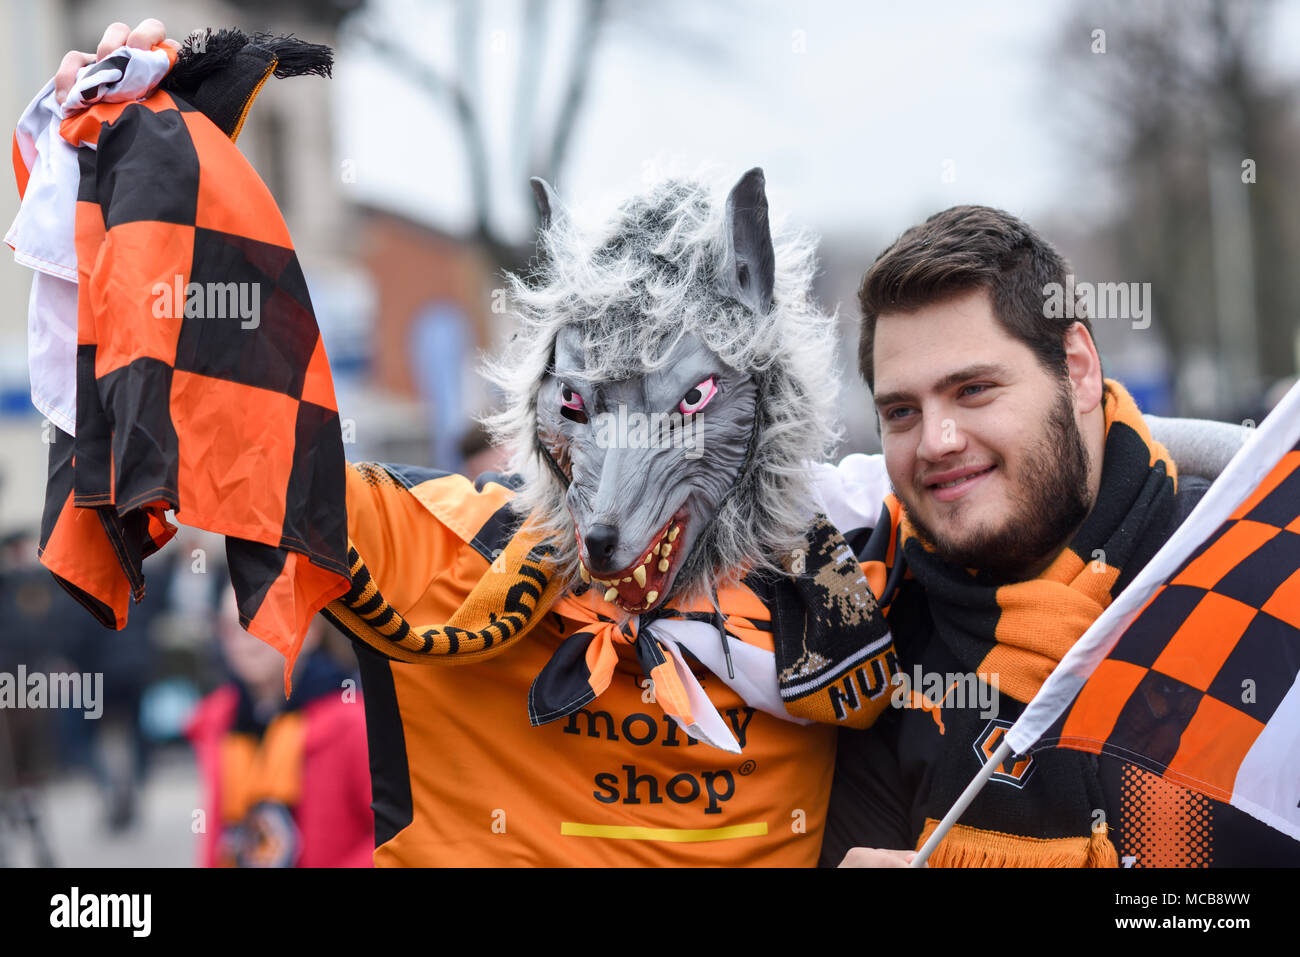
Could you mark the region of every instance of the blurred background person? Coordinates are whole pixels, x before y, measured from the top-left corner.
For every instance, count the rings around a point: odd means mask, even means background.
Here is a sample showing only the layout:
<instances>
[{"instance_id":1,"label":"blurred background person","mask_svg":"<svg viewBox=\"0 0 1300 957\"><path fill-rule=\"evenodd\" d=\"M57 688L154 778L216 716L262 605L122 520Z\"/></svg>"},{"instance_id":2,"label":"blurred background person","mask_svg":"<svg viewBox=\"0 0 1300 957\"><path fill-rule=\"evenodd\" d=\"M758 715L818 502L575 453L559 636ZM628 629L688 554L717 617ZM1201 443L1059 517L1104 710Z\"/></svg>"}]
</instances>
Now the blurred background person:
<instances>
[{"instance_id":1,"label":"blurred background person","mask_svg":"<svg viewBox=\"0 0 1300 957\"><path fill-rule=\"evenodd\" d=\"M0 867L28 861L39 866L53 866L60 862L50 843L48 818L45 812L44 789L56 769L54 713L48 710L0 707ZM0 672L13 677L21 665L35 672L57 664L56 651L48 639L75 622L73 615L79 611L57 600L61 591L50 575L34 562L34 542L30 533L16 530L0 540L0 665ZM77 711L77 721L85 722Z\"/></svg>"},{"instance_id":2,"label":"blurred background person","mask_svg":"<svg viewBox=\"0 0 1300 957\"><path fill-rule=\"evenodd\" d=\"M479 422L473 422L462 435L459 444L459 452L463 463L460 472L472 480L487 472L505 473L509 460L509 450L493 444L485 428Z\"/></svg>"},{"instance_id":3,"label":"blurred background person","mask_svg":"<svg viewBox=\"0 0 1300 957\"><path fill-rule=\"evenodd\" d=\"M193 745L202 781L203 813L200 819L200 863L204 866L271 867L371 867L374 847L368 757L363 708L355 679L321 646L323 619L317 618L306 636L293 678L293 691L286 702L283 681L284 659L278 652L240 627L233 589L226 588L216 627L221 653L233 679L200 702L186 732Z\"/></svg>"},{"instance_id":4,"label":"blurred background person","mask_svg":"<svg viewBox=\"0 0 1300 957\"><path fill-rule=\"evenodd\" d=\"M122 832L136 824L139 813L139 793L148 772L151 746L140 720L145 691L153 678L156 657L152 636L156 620L166 606L166 586L173 562L170 554L156 553L142 563L150 582L140 603L132 607L126 625L118 632L108 632L78 608L43 568L34 564L32 573L47 580L55 591L65 626L57 632L64 655L63 670L102 676L103 712L99 719L87 722L78 710L57 711L61 755L65 766L89 768L100 794L103 826L110 832Z\"/></svg>"}]
</instances>

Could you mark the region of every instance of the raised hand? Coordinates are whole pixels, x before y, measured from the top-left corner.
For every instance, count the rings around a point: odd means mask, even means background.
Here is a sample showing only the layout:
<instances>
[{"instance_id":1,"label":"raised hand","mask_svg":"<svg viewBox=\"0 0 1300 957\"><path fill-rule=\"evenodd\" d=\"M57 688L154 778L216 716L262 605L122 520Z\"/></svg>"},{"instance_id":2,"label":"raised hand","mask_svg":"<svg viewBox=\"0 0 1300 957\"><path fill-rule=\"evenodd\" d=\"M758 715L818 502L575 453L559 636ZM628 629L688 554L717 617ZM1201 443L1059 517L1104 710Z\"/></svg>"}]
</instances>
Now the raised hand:
<instances>
[{"instance_id":1,"label":"raised hand","mask_svg":"<svg viewBox=\"0 0 1300 957\"><path fill-rule=\"evenodd\" d=\"M69 51L63 58L55 78L56 99L60 104L65 100L81 68L102 59L121 46L147 50L161 43L180 50L180 42L167 38L164 24L156 18L148 18L141 21L133 31L126 23L116 22L106 28L94 55L78 51Z\"/></svg>"}]
</instances>

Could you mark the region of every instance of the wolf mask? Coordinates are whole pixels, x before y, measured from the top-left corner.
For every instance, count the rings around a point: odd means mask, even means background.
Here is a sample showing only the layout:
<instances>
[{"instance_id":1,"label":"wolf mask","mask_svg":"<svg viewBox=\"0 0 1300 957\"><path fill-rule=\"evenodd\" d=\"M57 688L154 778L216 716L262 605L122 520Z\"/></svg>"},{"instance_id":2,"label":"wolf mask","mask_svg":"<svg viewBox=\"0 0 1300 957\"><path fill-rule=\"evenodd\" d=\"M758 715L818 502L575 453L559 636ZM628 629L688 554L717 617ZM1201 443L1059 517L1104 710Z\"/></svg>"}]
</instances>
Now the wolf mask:
<instances>
[{"instance_id":1,"label":"wolf mask","mask_svg":"<svg viewBox=\"0 0 1300 957\"><path fill-rule=\"evenodd\" d=\"M773 558L800 546L810 516L807 463L822 460L835 440L834 317L819 311L810 292L816 269L810 240L771 232L762 170L746 172L721 203L703 183L671 179L624 203L594 237L577 230L548 183L532 180L541 213L538 260L530 275L507 277L521 327L504 353L488 363L484 373L506 391L505 408L486 422L500 442L515 451L511 467L525 478L514 506L553 546L556 572L575 590L592 583L628 615L646 613L676 595L688 599L710 594L752 570L776 570Z\"/></svg>"}]
</instances>

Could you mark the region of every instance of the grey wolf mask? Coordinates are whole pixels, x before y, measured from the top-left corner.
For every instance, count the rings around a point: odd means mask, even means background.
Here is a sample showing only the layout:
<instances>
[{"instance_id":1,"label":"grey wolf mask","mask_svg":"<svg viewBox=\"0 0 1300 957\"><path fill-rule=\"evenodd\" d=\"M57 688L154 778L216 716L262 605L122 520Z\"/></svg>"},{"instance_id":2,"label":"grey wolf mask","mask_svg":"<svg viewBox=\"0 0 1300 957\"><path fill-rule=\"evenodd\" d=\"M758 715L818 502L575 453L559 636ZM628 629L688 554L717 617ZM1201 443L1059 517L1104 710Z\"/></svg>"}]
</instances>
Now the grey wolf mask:
<instances>
[{"instance_id":1,"label":"grey wolf mask","mask_svg":"<svg viewBox=\"0 0 1300 957\"><path fill-rule=\"evenodd\" d=\"M835 318L818 310L810 296L815 267L812 243L804 236L772 235L762 170L754 169L743 175L722 202L701 182L671 179L624 203L594 236L576 229L548 183L532 180L542 216L538 259L528 276L507 276L520 330L483 372L507 393L503 410L485 421L499 442L515 451L511 466L525 480L513 505L554 547L557 570L574 590L594 581L608 600L630 615L650 611L674 596L706 597L752 570L778 571L774 557L800 546L812 511L807 462L823 460L836 440Z\"/></svg>"}]
</instances>

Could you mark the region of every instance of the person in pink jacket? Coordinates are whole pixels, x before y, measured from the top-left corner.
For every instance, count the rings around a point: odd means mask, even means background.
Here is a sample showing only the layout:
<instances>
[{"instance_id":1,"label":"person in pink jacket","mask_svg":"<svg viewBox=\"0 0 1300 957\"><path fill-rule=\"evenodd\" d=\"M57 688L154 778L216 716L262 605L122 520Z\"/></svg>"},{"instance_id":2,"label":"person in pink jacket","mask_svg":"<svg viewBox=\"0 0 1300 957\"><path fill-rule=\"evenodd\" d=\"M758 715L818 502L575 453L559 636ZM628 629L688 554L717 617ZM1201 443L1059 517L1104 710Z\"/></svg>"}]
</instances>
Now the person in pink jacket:
<instances>
[{"instance_id":1,"label":"person in pink jacket","mask_svg":"<svg viewBox=\"0 0 1300 957\"><path fill-rule=\"evenodd\" d=\"M235 679L201 701L185 732L194 747L202 782L203 811L195 826L199 833L201 866L275 867L370 867L375 846L364 710L355 682L319 646L322 623L318 618L306 637L294 676L292 694L286 702L283 687L283 658L266 644L245 632L238 623L233 590L228 590L217 622L221 651Z\"/></svg>"}]
</instances>

